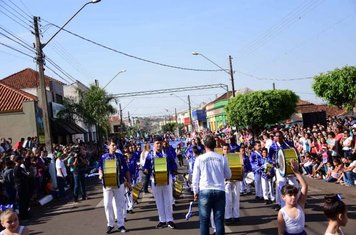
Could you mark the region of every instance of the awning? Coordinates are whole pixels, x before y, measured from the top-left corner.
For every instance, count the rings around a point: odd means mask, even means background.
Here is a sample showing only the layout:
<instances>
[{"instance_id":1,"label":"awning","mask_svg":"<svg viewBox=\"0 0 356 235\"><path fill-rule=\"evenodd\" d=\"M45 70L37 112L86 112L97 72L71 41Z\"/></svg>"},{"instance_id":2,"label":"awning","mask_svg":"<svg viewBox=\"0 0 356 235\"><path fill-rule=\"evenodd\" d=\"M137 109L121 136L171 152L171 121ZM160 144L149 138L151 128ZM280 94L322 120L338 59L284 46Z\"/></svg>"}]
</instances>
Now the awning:
<instances>
[{"instance_id":1,"label":"awning","mask_svg":"<svg viewBox=\"0 0 356 235\"><path fill-rule=\"evenodd\" d=\"M52 133L55 135L65 136L66 135L80 134L84 134L88 132L86 131L75 123L74 122L66 121L58 119L51 119L51 125Z\"/></svg>"}]
</instances>

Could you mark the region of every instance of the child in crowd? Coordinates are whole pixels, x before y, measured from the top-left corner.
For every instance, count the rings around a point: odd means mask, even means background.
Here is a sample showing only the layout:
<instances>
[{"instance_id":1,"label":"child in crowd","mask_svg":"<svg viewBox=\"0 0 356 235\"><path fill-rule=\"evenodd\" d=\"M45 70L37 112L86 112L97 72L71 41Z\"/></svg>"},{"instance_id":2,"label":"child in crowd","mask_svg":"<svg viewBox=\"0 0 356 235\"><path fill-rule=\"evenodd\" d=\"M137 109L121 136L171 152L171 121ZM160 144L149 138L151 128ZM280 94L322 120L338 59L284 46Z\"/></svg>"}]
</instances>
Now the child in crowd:
<instances>
[{"instance_id":1,"label":"child in crowd","mask_svg":"<svg viewBox=\"0 0 356 235\"><path fill-rule=\"evenodd\" d=\"M29 234L29 230L27 227L19 225L19 221L18 217L16 213L10 209L5 210L7 211L2 212L0 217L1 221L1 224L5 229L0 232L0 235L27 235Z\"/></svg>"},{"instance_id":2,"label":"child in crowd","mask_svg":"<svg viewBox=\"0 0 356 235\"><path fill-rule=\"evenodd\" d=\"M306 182L299 171L298 164L293 158L290 162L293 171L301 185L301 189L299 194L299 189L292 185L284 185L281 191L282 198L285 202L285 206L279 211L277 219L278 221L278 235L305 235L307 234L304 229L305 223L304 207L307 198L308 186Z\"/></svg>"},{"instance_id":3,"label":"child in crowd","mask_svg":"<svg viewBox=\"0 0 356 235\"><path fill-rule=\"evenodd\" d=\"M337 182L342 175L343 167L342 163L341 165L341 160L337 158L334 158L333 161L334 168L333 169L331 172L329 172L325 180L327 182Z\"/></svg>"},{"instance_id":4,"label":"child in crowd","mask_svg":"<svg viewBox=\"0 0 356 235\"><path fill-rule=\"evenodd\" d=\"M326 228L325 235L344 235L344 234L340 227L346 225L348 221L347 211L345 203L340 200L342 199L338 196L340 195L333 194L331 195L326 195L324 198L324 213L328 219L329 220L327 230Z\"/></svg>"}]
</instances>

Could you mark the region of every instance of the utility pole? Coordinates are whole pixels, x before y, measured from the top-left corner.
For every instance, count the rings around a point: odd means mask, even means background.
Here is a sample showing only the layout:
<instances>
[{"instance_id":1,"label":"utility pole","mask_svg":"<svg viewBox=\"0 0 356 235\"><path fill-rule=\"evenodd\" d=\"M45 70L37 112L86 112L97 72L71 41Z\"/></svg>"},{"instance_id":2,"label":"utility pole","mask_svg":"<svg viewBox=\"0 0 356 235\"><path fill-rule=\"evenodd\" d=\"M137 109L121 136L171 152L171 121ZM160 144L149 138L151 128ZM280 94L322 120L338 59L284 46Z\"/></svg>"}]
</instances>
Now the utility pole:
<instances>
[{"instance_id":1,"label":"utility pole","mask_svg":"<svg viewBox=\"0 0 356 235\"><path fill-rule=\"evenodd\" d=\"M131 125L131 123L130 114L128 110L128 123L130 127Z\"/></svg>"},{"instance_id":2,"label":"utility pole","mask_svg":"<svg viewBox=\"0 0 356 235\"><path fill-rule=\"evenodd\" d=\"M190 95L188 95L188 101L189 111L190 125L193 130L192 119L192 113L191 106Z\"/></svg>"},{"instance_id":3,"label":"utility pole","mask_svg":"<svg viewBox=\"0 0 356 235\"><path fill-rule=\"evenodd\" d=\"M234 98L235 96L235 92L234 77L234 73L232 65L232 57L233 56L229 55L229 59L230 69L229 73L230 73L231 78L232 90L232 94Z\"/></svg>"},{"instance_id":4,"label":"utility pole","mask_svg":"<svg viewBox=\"0 0 356 235\"><path fill-rule=\"evenodd\" d=\"M175 122L178 123L177 120L177 109L175 107Z\"/></svg>"},{"instance_id":5,"label":"utility pole","mask_svg":"<svg viewBox=\"0 0 356 235\"><path fill-rule=\"evenodd\" d=\"M44 71L44 58L42 49L42 45L40 39L40 35L39 31L38 22L39 18L35 16L34 17L34 27L36 43L36 50L37 54L36 61L38 65L39 79L39 87L40 91L38 95L40 103L42 110L44 129L44 134L46 150L47 150L49 154L52 154L52 143L50 125L49 121L48 104L46 91L46 87Z\"/></svg>"},{"instance_id":6,"label":"utility pole","mask_svg":"<svg viewBox=\"0 0 356 235\"><path fill-rule=\"evenodd\" d=\"M275 83L273 81L273 90L275 90Z\"/></svg>"},{"instance_id":7,"label":"utility pole","mask_svg":"<svg viewBox=\"0 0 356 235\"><path fill-rule=\"evenodd\" d=\"M120 121L120 128L122 132L123 130L123 116L122 112L121 103L119 103L119 107Z\"/></svg>"}]
</instances>

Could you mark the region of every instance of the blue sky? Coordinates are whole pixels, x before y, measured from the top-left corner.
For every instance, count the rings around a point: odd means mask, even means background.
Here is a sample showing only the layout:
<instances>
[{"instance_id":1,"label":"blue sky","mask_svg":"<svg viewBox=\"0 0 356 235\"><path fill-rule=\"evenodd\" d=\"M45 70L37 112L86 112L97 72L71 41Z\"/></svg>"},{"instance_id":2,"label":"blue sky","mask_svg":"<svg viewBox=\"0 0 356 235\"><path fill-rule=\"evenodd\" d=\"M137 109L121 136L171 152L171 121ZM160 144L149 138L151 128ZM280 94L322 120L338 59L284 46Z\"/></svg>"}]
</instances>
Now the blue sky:
<instances>
[{"instance_id":1,"label":"blue sky","mask_svg":"<svg viewBox=\"0 0 356 235\"><path fill-rule=\"evenodd\" d=\"M311 87L312 79L277 81L309 77L347 65L356 65L356 0L288 0L223 0L219 1L207 0L190 1L186 0L172 1L103 0L99 3L87 5L68 25L66 29L99 43L125 53L156 62L182 67L202 69L217 69L214 65L200 56L192 56L193 51L200 52L224 68L228 68L228 56L232 55L235 74L235 89L248 87L254 90L262 90L271 89L274 81L277 89L292 89L303 99L318 103L323 101L315 97ZM45 54L69 74L85 84L93 83L96 78L103 87L120 70L126 69L125 73L120 74L107 88L109 93L117 93L221 83L228 84L231 90L229 76L223 72L198 72L181 70L155 65L125 56L102 48L75 37L65 32L61 32L44 49ZM46 21L61 25L79 9L86 1L82 0L0 0L0 26L10 31L30 45L34 44L34 36L30 33L31 15L40 16L43 33L42 41L46 42L56 31L54 27L47 25ZM224 93L223 89L213 89L178 93L174 96L163 94L148 97L126 98L120 99L125 115L129 112L134 116L173 114L175 108L179 111L187 109L186 98L190 93L193 106L213 100L216 96ZM5 77L27 67L37 69L33 59L0 45L0 77ZM24 52L35 55L26 49L5 38L0 33L0 42L10 45ZM14 22L4 12L11 16L10 10L24 26ZM63 80L48 69L44 73L60 80ZM19 11L14 12L9 6Z\"/></svg>"}]
</instances>

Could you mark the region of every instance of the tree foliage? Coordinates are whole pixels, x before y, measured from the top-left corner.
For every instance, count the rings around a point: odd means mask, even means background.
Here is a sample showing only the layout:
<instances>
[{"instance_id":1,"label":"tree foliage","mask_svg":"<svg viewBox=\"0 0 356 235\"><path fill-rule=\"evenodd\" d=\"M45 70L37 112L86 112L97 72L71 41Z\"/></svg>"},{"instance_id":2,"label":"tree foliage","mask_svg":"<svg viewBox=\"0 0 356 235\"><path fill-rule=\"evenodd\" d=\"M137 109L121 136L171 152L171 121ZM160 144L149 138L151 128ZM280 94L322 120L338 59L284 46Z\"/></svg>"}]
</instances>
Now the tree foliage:
<instances>
[{"instance_id":1,"label":"tree foliage","mask_svg":"<svg viewBox=\"0 0 356 235\"><path fill-rule=\"evenodd\" d=\"M255 129L262 128L268 124L274 124L287 119L295 112L296 104L299 98L295 93L289 90L270 90L266 91L256 91L243 95L239 95L231 99L226 107L227 118L229 123L234 126L242 128L245 127L250 127Z\"/></svg>"},{"instance_id":2,"label":"tree foliage","mask_svg":"<svg viewBox=\"0 0 356 235\"><path fill-rule=\"evenodd\" d=\"M326 100L330 104L340 107L344 107L350 110L355 106L356 102L356 66L345 66L345 67L324 73L322 73L314 77L314 81L312 86L314 91L316 95Z\"/></svg>"},{"instance_id":3,"label":"tree foliage","mask_svg":"<svg viewBox=\"0 0 356 235\"><path fill-rule=\"evenodd\" d=\"M163 132L175 132L176 128L177 128L177 124L175 123L167 123L165 124L161 127L161 128Z\"/></svg>"},{"instance_id":4,"label":"tree foliage","mask_svg":"<svg viewBox=\"0 0 356 235\"><path fill-rule=\"evenodd\" d=\"M112 102L117 100L115 98L107 94L105 90L96 85L91 84L88 91L77 90L79 95L79 99L69 98L64 98L64 109L59 114L63 119L79 120L83 121L87 126L95 125L102 131L108 133L109 129L109 116L116 113L116 109L113 107Z\"/></svg>"}]
</instances>

